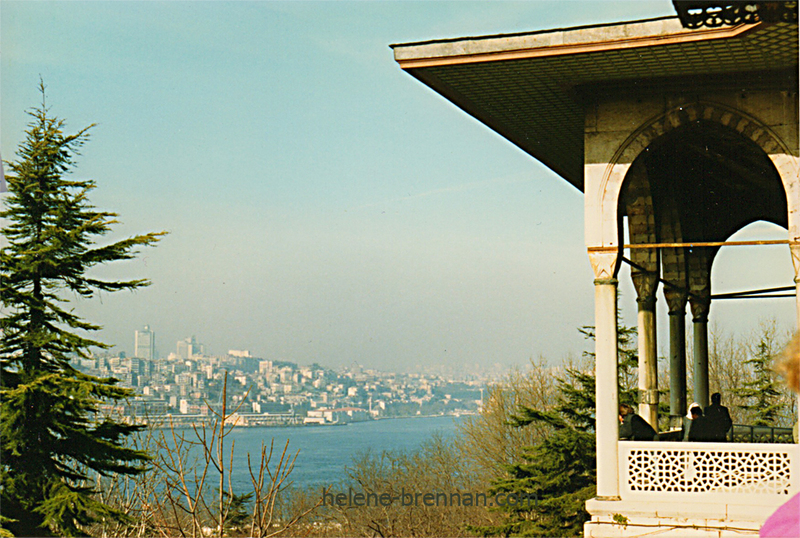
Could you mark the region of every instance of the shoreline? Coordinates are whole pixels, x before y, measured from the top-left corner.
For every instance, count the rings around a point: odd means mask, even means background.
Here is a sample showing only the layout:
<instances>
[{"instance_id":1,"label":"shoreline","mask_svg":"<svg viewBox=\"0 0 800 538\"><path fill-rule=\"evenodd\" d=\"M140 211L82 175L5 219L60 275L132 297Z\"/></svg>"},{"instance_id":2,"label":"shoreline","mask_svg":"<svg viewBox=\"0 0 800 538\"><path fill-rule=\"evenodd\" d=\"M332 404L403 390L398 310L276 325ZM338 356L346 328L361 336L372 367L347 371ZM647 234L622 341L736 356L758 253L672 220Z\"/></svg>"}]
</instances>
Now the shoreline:
<instances>
[{"instance_id":1,"label":"shoreline","mask_svg":"<svg viewBox=\"0 0 800 538\"><path fill-rule=\"evenodd\" d=\"M318 427L339 427L362 423L394 420L436 418L442 418L446 417L457 418L463 416L475 416L476 412L453 413L428 415L414 415L370 418L366 420L328 423L302 423L299 418L292 417L292 420L272 423L241 424L237 423L225 425L234 429L243 428L247 429L262 428L295 428ZM136 424L156 429L190 429L203 427L211 424L216 419L212 416L199 418L201 417L182 415L165 415L141 421L130 420ZM252 418L266 418L260 416Z\"/></svg>"}]
</instances>

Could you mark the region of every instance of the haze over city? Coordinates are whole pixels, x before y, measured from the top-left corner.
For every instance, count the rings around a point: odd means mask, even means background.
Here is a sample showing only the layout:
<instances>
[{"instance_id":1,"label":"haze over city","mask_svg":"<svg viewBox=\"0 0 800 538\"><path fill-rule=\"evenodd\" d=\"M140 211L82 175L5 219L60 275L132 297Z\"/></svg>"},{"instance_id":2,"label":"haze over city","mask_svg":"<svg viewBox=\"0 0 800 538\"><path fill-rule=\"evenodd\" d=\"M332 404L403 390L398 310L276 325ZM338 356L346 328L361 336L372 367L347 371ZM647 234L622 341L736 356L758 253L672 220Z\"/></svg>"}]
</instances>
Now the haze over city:
<instances>
[{"instance_id":1,"label":"haze over city","mask_svg":"<svg viewBox=\"0 0 800 538\"><path fill-rule=\"evenodd\" d=\"M550 170L407 75L394 62L389 44L441 38L518 32L674 15L670 1L564 2L4 2L0 3L1 156L12 161L28 120L24 111L39 104L38 81L44 79L51 113L66 120L68 133L97 122L76 166L76 176L96 179L95 205L121 214L115 237L165 229L169 234L156 248L144 250L137 260L103 269L107 275L151 278L153 285L134 294L118 293L75 304L81 315L105 327L98 337L121 351L132 352L134 330L150 325L163 355L175 350L176 341L195 335L211 354L246 348L258 357L337 366L358 362L366 367L401 371L428 365L520 366L539 354L555 362L588 348L577 328L594 323L592 276L583 240L583 195ZM714 265L714 293L791 285L793 274L787 246L723 248ZM794 327L795 307L792 299L715 302L710 322L730 332L754 331L762 320L774 319L787 331ZM635 325L637 306L626 268L620 273L623 321ZM756 223L731 239L786 239L784 229ZM660 324L667 318L660 298Z\"/></svg>"}]
</instances>

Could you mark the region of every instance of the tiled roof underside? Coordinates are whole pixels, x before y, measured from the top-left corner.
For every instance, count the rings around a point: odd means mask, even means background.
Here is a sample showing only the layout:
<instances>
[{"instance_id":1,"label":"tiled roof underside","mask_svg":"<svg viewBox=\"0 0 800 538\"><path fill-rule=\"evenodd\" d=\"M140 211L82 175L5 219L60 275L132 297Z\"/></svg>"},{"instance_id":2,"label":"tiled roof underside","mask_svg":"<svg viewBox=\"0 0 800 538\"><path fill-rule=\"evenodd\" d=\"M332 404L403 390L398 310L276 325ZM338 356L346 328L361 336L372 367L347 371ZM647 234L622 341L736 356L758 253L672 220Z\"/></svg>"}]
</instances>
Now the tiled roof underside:
<instances>
[{"instance_id":1,"label":"tiled roof underside","mask_svg":"<svg viewBox=\"0 0 800 538\"><path fill-rule=\"evenodd\" d=\"M546 57L438 66L410 69L411 73L472 115L551 168L581 190L583 183L583 149L584 109L574 88L594 84L628 81L633 85L638 81L671 77L688 77L772 71L783 71L798 64L797 25L777 24L734 38Z\"/></svg>"}]
</instances>

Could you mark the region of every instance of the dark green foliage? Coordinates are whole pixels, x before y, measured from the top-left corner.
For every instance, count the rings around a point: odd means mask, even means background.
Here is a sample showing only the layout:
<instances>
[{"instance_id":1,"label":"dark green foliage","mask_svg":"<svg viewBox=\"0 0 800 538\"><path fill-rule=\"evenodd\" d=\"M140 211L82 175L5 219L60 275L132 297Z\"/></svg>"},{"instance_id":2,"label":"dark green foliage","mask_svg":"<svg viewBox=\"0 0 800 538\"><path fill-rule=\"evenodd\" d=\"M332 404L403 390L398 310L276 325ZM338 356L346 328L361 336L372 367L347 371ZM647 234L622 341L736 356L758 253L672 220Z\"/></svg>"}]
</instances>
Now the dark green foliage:
<instances>
[{"instance_id":1,"label":"dark green foliage","mask_svg":"<svg viewBox=\"0 0 800 538\"><path fill-rule=\"evenodd\" d=\"M246 527L250 519L250 510L249 505L254 495L253 492L240 495L223 490L222 494L226 508L223 518L223 525L227 536L233 533L241 533Z\"/></svg>"},{"instance_id":2,"label":"dark green foliage","mask_svg":"<svg viewBox=\"0 0 800 538\"><path fill-rule=\"evenodd\" d=\"M618 396L620 404L628 404L635 408L638 401L638 353L636 340L637 328L619 324L618 318L618 369L619 389ZM591 391L587 391L587 398L584 402L576 401L571 403L577 405L586 405L593 418L595 410L594 389L594 374L590 372L591 382ZM578 330L589 340L594 341L595 337L594 326L585 326ZM583 356L590 357L594 361L595 353L587 351Z\"/></svg>"},{"instance_id":3,"label":"dark green foliage","mask_svg":"<svg viewBox=\"0 0 800 538\"><path fill-rule=\"evenodd\" d=\"M507 508L509 515L508 522L501 527L477 529L485 535L542 536L576 536L582 534L583 523L587 518L584 506L586 500L594 496L595 488L596 466L594 424L579 417L576 423L569 417L576 416L581 417L588 409L578 409L570 408L568 413L564 413L568 406L569 396L562 391L569 383L560 379L562 395L558 405L553 411L544 412L522 407L518 416L512 417L512 425L522 427L533 422L546 423L554 429L539 445L526 448L523 454L523 461L509 466L507 477L495 482L490 493L523 494L539 500L533 508L523 504ZM594 389L594 378L581 373L582 380L577 377L574 370L569 370L567 379L576 383L574 389L584 392L584 399L588 399L588 391Z\"/></svg>"},{"instance_id":4,"label":"dark green foliage","mask_svg":"<svg viewBox=\"0 0 800 538\"><path fill-rule=\"evenodd\" d=\"M43 100L42 106L29 112L32 119L18 153L18 161L9 163L8 193L1 217L9 220L2 232L9 244L0 251L0 295L3 316L0 320L0 481L4 529L23 536L61 535L66 536L84 535L86 526L103 518L122 518L126 516L95 500L93 485L96 475L141 473L147 454L124 447L125 438L140 428L108 419L100 420L97 414L100 403L121 400L133 395L132 391L116 386L118 380L83 375L71 367L68 360L76 356L88 357L90 347L107 347L83 334L100 328L75 316L64 295L91 297L95 292L134 289L148 284L147 280L105 281L87 276L88 269L107 262L133 258L137 247L156 243L159 233L138 236L100 247L93 247L94 239L109 232L116 214L94 210L86 195L96 186L92 181L66 179L77 151L87 138L88 127L71 136L62 133L63 121L49 117Z\"/></svg>"},{"instance_id":5,"label":"dark green foliage","mask_svg":"<svg viewBox=\"0 0 800 538\"><path fill-rule=\"evenodd\" d=\"M589 519L584 503L595 495L596 487L595 388L595 374L568 367L565 378L558 379L559 398L551 410L538 410L522 406L509 422L516 427L524 427L532 423L546 424L552 430L540 444L524 449L523 460L508 467L506 476L495 481L490 494L502 493L538 499L534 507L523 504L505 507L508 516L506 524L489 527L476 527L471 530L485 536L578 536L583 534L583 523ZM620 402L635 405L637 356L634 339L636 332L634 328L619 326L619 378ZM579 330L590 340L594 340L594 330L589 326ZM586 356L594 359L594 354L587 351Z\"/></svg>"},{"instance_id":6,"label":"dark green foliage","mask_svg":"<svg viewBox=\"0 0 800 538\"><path fill-rule=\"evenodd\" d=\"M736 395L748 402L738 407L750 412L753 426L774 426L781 413L783 406L781 400L780 386L771 367L776 350L774 334L774 329L767 328L752 351L752 356L744 362L753 370L753 380L744 383L742 387L735 389Z\"/></svg>"}]
</instances>

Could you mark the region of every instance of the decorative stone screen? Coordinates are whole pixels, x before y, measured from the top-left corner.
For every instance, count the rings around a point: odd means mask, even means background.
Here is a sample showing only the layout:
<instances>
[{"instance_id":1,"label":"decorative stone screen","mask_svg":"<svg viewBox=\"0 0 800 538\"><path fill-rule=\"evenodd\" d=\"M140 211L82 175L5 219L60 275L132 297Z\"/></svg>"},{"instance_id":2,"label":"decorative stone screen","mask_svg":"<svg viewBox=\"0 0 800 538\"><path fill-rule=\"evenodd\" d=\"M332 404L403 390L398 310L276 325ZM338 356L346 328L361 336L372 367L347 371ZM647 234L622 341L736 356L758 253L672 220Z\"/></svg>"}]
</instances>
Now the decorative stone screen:
<instances>
[{"instance_id":1,"label":"decorative stone screen","mask_svg":"<svg viewBox=\"0 0 800 538\"><path fill-rule=\"evenodd\" d=\"M787 496L798 490L800 464L797 445L776 445L728 443L628 442L622 441L619 445L621 479L620 488L623 499L630 498L660 496L674 498L678 495L709 496L719 500L719 496L765 495L770 496Z\"/></svg>"}]
</instances>

